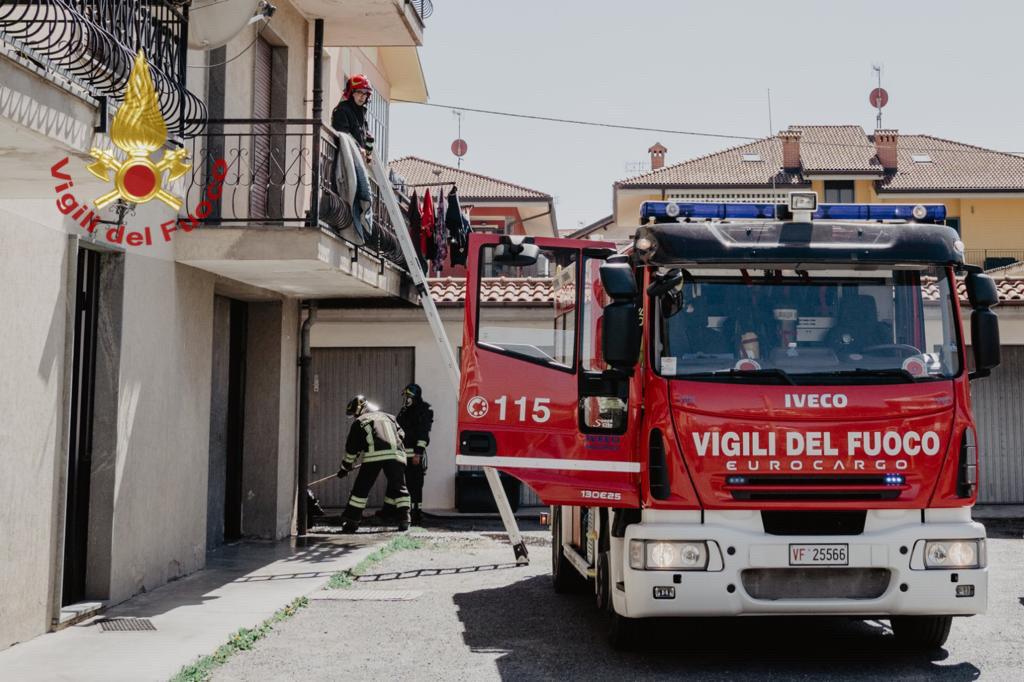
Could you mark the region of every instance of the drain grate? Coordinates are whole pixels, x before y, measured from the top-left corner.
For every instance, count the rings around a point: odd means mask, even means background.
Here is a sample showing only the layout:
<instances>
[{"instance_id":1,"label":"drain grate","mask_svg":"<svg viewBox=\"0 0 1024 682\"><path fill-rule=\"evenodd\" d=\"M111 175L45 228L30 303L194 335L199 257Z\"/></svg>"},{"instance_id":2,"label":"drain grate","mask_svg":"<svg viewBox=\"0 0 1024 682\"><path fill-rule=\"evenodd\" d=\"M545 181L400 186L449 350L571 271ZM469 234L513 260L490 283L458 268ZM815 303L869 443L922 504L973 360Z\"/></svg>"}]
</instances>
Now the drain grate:
<instances>
[{"instance_id":1,"label":"drain grate","mask_svg":"<svg viewBox=\"0 0 1024 682\"><path fill-rule=\"evenodd\" d=\"M98 622L103 632L125 632L156 631L156 628L149 618L122 617L124 618L117 618L101 619Z\"/></svg>"}]
</instances>

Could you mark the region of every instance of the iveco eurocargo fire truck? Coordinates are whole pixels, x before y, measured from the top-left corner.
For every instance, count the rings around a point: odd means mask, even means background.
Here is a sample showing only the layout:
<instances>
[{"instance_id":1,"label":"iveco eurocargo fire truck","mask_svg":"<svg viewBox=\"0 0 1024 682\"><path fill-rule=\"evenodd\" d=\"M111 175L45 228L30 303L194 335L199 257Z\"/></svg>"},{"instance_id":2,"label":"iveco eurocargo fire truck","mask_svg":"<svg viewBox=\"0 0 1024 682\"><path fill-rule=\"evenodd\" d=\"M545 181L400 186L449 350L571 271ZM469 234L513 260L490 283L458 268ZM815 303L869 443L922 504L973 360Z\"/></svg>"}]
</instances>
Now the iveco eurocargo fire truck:
<instances>
[{"instance_id":1,"label":"iveco eurocargo fire truck","mask_svg":"<svg viewBox=\"0 0 1024 682\"><path fill-rule=\"evenodd\" d=\"M642 618L803 614L889 619L896 638L913 647L934 648L945 642L953 617L982 613L987 602L986 529L970 517L977 492L977 444L968 382L987 375L1000 361L994 280L964 262L964 246L939 205L819 205L813 192L794 192L786 205L645 202L631 246L618 254L610 242L474 234L470 242L460 394L458 464L493 466L529 484L552 510L553 582L558 591L589 581L599 607L608 612L611 643L628 647ZM482 300L481 289L492 276L548 277L553 291L546 319ZM961 327L960 286L971 304L969 340Z\"/></svg>"}]
</instances>

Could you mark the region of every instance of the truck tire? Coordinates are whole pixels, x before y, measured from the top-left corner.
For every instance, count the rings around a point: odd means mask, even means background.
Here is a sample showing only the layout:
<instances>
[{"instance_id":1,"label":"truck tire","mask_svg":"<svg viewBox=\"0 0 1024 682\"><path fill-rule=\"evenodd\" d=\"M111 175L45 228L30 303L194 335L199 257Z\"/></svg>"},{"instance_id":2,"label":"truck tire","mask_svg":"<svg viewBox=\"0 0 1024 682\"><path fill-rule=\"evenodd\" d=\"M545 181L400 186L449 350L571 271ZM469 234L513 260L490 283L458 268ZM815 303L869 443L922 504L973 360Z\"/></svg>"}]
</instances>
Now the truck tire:
<instances>
[{"instance_id":1,"label":"truck tire","mask_svg":"<svg viewBox=\"0 0 1024 682\"><path fill-rule=\"evenodd\" d=\"M946 641L950 632L952 620L952 616L904 616L891 618L890 623L897 642L904 647L917 651L930 651L940 648Z\"/></svg>"},{"instance_id":2,"label":"truck tire","mask_svg":"<svg viewBox=\"0 0 1024 682\"><path fill-rule=\"evenodd\" d=\"M615 650L626 651L634 649L638 641L639 620L623 616L615 612L613 606L609 606L608 613L608 642Z\"/></svg>"},{"instance_id":3,"label":"truck tire","mask_svg":"<svg viewBox=\"0 0 1024 682\"><path fill-rule=\"evenodd\" d=\"M567 558L562 548L561 539L562 509L556 506L552 508L551 522L552 536L552 583L556 593L573 593L579 591L584 583L576 568Z\"/></svg>"},{"instance_id":4,"label":"truck tire","mask_svg":"<svg viewBox=\"0 0 1024 682\"><path fill-rule=\"evenodd\" d=\"M611 611L611 590L610 555L610 551L601 551L598 556L596 568L595 585L595 602L599 611Z\"/></svg>"}]
</instances>

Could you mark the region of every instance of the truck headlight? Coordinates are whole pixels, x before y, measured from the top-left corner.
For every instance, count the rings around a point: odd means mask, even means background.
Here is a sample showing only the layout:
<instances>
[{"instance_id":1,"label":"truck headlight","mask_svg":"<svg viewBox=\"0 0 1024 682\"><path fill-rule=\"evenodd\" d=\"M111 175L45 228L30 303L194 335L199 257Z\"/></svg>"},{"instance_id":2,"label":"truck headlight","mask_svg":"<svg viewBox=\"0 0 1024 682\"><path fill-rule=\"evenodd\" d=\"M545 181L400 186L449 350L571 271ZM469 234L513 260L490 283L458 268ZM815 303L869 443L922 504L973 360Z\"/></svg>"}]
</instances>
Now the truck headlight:
<instances>
[{"instance_id":1,"label":"truck headlight","mask_svg":"<svg viewBox=\"0 0 1024 682\"><path fill-rule=\"evenodd\" d=\"M983 565L985 545L983 540L956 540L926 541L924 551L924 561L926 569L958 569L979 568Z\"/></svg>"},{"instance_id":2,"label":"truck headlight","mask_svg":"<svg viewBox=\"0 0 1024 682\"><path fill-rule=\"evenodd\" d=\"M708 563L708 553L707 544L701 541L631 540L630 545L630 567L635 570L706 570Z\"/></svg>"}]
</instances>

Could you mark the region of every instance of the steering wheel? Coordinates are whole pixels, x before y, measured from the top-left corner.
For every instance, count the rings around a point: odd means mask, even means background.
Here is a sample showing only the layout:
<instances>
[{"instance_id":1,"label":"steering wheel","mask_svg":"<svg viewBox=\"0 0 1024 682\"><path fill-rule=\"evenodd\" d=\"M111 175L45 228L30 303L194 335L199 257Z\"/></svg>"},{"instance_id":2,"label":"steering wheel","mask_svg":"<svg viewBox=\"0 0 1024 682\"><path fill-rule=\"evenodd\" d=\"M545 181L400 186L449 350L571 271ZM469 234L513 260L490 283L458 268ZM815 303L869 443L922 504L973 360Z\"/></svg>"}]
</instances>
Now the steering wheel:
<instances>
[{"instance_id":1,"label":"steering wheel","mask_svg":"<svg viewBox=\"0 0 1024 682\"><path fill-rule=\"evenodd\" d=\"M912 345L906 344L878 344L861 350L861 355L883 355L890 351L900 355L901 360L911 356L920 355L921 351Z\"/></svg>"}]
</instances>

